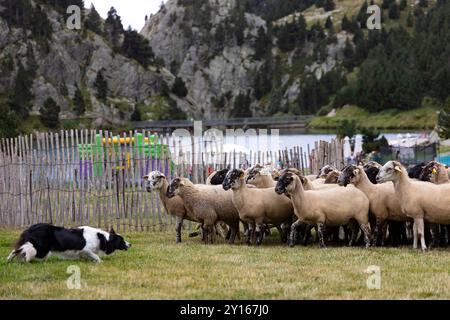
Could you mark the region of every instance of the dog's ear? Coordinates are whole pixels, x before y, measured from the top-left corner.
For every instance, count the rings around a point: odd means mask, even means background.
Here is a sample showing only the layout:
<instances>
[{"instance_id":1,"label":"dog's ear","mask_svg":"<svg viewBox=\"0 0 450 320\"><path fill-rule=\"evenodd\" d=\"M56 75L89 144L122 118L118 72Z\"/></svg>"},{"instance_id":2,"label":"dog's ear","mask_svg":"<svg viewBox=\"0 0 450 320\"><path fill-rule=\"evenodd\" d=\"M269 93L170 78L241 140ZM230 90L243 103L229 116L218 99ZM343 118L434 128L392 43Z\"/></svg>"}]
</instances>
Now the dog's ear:
<instances>
[{"instance_id":1,"label":"dog's ear","mask_svg":"<svg viewBox=\"0 0 450 320\"><path fill-rule=\"evenodd\" d=\"M110 234L115 235L116 233L114 229L113 228L112 226L109 232Z\"/></svg>"}]
</instances>

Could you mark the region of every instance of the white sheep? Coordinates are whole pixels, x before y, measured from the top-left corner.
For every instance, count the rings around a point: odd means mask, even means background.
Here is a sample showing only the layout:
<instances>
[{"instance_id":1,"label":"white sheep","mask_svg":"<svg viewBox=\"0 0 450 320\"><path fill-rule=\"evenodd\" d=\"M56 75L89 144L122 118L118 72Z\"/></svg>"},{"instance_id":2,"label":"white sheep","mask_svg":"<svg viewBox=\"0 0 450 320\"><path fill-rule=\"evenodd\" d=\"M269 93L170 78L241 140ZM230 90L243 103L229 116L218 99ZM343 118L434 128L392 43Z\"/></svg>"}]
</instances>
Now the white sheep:
<instances>
[{"instance_id":1,"label":"white sheep","mask_svg":"<svg viewBox=\"0 0 450 320\"><path fill-rule=\"evenodd\" d=\"M369 179L363 167L354 165L350 165L344 168L338 182L340 186L346 186L352 184L366 195L370 202L370 212L376 217L376 225L374 233L375 239L377 245L383 245L383 231L386 220L402 221L406 221L410 219L402 212L399 199L395 194L394 186L392 183L378 184L373 184Z\"/></svg>"},{"instance_id":2,"label":"white sheep","mask_svg":"<svg viewBox=\"0 0 450 320\"><path fill-rule=\"evenodd\" d=\"M290 245L293 246L296 241L297 227L304 223L312 224L317 226L320 246L321 248L325 247L323 232L325 226L340 226L345 225L352 221L356 220L364 235L366 247L370 247L370 227L368 223L369 201L363 192L355 188L340 188L317 190L304 190L303 185L303 181L305 178L288 171L283 174L280 178L275 189L278 194L286 194L290 199L293 205L295 214L298 220L292 224L291 228ZM356 239L358 226L352 225L353 230L350 245L353 245Z\"/></svg>"},{"instance_id":3,"label":"white sheep","mask_svg":"<svg viewBox=\"0 0 450 320\"><path fill-rule=\"evenodd\" d=\"M413 232L414 234L414 248L418 247L418 239L420 236L421 246L422 250L426 250L424 227L424 220L432 223L441 224L450 224L450 184L437 185L425 182L414 181L408 177L406 169L397 161L390 161L381 168L377 178L378 183L384 183L392 181L395 189L395 193L399 200L403 213L414 220Z\"/></svg>"},{"instance_id":4,"label":"white sheep","mask_svg":"<svg viewBox=\"0 0 450 320\"><path fill-rule=\"evenodd\" d=\"M227 192L222 189L222 186L195 185L186 178L175 178L170 183L166 193L168 198L172 198L176 196L180 196L189 215L202 224L203 238L206 243L214 243L214 226L220 221L224 222L231 228L231 235L229 241L230 244L234 243L235 238L239 231L239 216L238 212L234 206L232 200L232 192Z\"/></svg>"},{"instance_id":5,"label":"white sheep","mask_svg":"<svg viewBox=\"0 0 450 320\"><path fill-rule=\"evenodd\" d=\"M290 220L293 214L293 208L290 202L286 197L277 195L273 188L267 188L261 189L248 187L245 181L245 171L238 169L234 169L228 173L223 183L224 190L232 190L232 200L239 213L240 219L249 224L250 231L247 238L247 244L252 244L252 238L255 245L260 245L263 237L264 225L273 225L278 226L283 225L286 221Z\"/></svg>"}]
</instances>

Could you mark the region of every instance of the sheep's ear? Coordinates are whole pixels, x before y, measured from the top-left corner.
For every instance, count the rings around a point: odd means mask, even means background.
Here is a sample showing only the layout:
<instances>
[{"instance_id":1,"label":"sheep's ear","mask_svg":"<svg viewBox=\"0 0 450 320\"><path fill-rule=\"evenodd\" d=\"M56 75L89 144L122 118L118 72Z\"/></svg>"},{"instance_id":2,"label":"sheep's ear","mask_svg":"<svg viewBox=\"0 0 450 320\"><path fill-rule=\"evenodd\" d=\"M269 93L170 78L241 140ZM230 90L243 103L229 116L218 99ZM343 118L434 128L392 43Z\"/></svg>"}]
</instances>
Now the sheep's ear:
<instances>
[{"instance_id":1,"label":"sheep's ear","mask_svg":"<svg viewBox=\"0 0 450 320\"><path fill-rule=\"evenodd\" d=\"M149 177L148 175L144 176L143 179L144 181L148 181Z\"/></svg>"},{"instance_id":2,"label":"sheep's ear","mask_svg":"<svg viewBox=\"0 0 450 320\"><path fill-rule=\"evenodd\" d=\"M437 169L435 168L433 168L432 171L433 174L437 174Z\"/></svg>"},{"instance_id":3,"label":"sheep's ear","mask_svg":"<svg viewBox=\"0 0 450 320\"><path fill-rule=\"evenodd\" d=\"M359 168L358 168L354 170L353 171L354 176L355 175L359 174L360 170L359 172Z\"/></svg>"},{"instance_id":4,"label":"sheep's ear","mask_svg":"<svg viewBox=\"0 0 450 320\"><path fill-rule=\"evenodd\" d=\"M179 185L181 186L185 186L185 182L182 180L181 180Z\"/></svg>"},{"instance_id":5,"label":"sheep's ear","mask_svg":"<svg viewBox=\"0 0 450 320\"><path fill-rule=\"evenodd\" d=\"M109 232L109 233L113 235L116 234L114 229L112 226Z\"/></svg>"},{"instance_id":6,"label":"sheep's ear","mask_svg":"<svg viewBox=\"0 0 450 320\"><path fill-rule=\"evenodd\" d=\"M401 168L399 167L401 166L395 165L394 168L395 171L402 172Z\"/></svg>"},{"instance_id":7,"label":"sheep's ear","mask_svg":"<svg viewBox=\"0 0 450 320\"><path fill-rule=\"evenodd\" d=\"M304 185L308 182L307 181L306 177L300 176L299 177L302 184L303 185Z\"/></svg>"},{"instance_id":8,"label":"sheep's ear","mask_svg":"<svg viewBox=\"0 0 450 320\"><path fill-rule=\"evenodd\" d=\"M244 180L245 176L245 172L243 170L240 174L239 178L241 179L239 180Z\"/></svg>"}]
</instances>

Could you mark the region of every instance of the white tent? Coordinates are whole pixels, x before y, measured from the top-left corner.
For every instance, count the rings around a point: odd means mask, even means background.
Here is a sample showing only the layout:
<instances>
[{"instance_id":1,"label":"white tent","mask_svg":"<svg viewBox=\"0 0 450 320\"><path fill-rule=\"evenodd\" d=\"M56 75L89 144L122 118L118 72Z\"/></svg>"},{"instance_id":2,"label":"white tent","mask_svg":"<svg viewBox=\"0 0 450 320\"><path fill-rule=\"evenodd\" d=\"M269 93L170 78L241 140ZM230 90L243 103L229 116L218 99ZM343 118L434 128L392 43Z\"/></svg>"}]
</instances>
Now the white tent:
<instances>
[{"instance_id":1,"label":"white tent","mask_svg":"<svg viewBox=\"0 0 450 320\"><path fill-rule=\"evenodd\" d=\"M350 141L349 137L345 137L344 140L344 145L343 149L344 159L350 157L351 153L351 148Z\"/></svg>"},{"instance_id":2,"label":"white tent","mask_svg":"<svg viewBox=\"0 0 450 320\"><path fill-rule=\"evenodd\" d=\"M362 142L363 144L362 137L363 139L362 135L357 135L355 139L355 143L354 152L355 155L359 153L363 150L362 147Z\"/></svg>"}]
</instances>

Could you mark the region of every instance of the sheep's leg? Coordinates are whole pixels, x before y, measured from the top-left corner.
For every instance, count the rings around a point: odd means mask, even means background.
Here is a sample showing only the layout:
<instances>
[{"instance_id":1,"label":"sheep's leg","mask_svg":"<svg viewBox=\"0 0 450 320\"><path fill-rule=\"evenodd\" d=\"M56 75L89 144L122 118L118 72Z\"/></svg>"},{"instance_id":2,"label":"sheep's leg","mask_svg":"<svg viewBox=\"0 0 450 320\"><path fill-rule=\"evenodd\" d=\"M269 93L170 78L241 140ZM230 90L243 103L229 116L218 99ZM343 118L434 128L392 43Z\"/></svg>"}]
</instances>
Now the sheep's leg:
<instances>
[{"instance_id":1,"label":"sheep's leg","mask_svg":"<svg viewBox=\"0 0 450 320\"><path fill-rule=\"evenodd\" d=\"M367 248L369 248L371 243L370 236L370 225L368 224L360 224L360 228L362 231L364 235L364 240L366 249Z\"/></svg>"},{"instance_id":2,"label":"sheep's leg","mask_svg":"<svg viewBox=\"0 0 450 320\"><path fill-rule=\"evenodd\" d=\"M252 244L253 232L254 228L252 223L248 224L248 229L247 238L246 242L248 246L251 246Z\"/></svg>"},{"instance_id":3,"label":"sheep's leg","mask_svg":"<svg viewBox=\"0 0 450 320\"><path fill-rule=\"evenodd\" d=\"M282 223L281 227L282 233L282 243L285 244L288 242L289 235L290 229L290 227L291 223L285 222L286 223Z\"/></svg>"},{"instance_id":4,"label":"sheep's leg","mask_svg":"<svg viewBox=\"0 0 450 320\"><path fill-rule=\"evenodd\" d=\"M302 223L302 222L299 218L298 220L294 222L291 226L291 230L289 240L289 245L290 247L294 247L296 243L297 239L297 229Z\"/></svg>"},{"instance_id":5,"label":"sheep's leg","mask_svg":"<svg viewBox=\"0 0 450 320\"><path fill-rule=\"evenodd\" d=\"M424 222L423 218L419 218L415 219L415 224L417 224L417 232L421 242L421 247L422 251L425 251L427 248L425 241L425 237Z\"/></svg>"},{"instance_id":6,"label":"sheep's leg","mask_svg":"<svg viewBox=\"0 0 450 320\"><path fill-rule=\"evenodd\" d=\"M176 217L176 243L181 243L181 231L183 223L183 218L181 217Z\"/></svg>"},{"instance_id":7,"label":"sheep's leg","mask_svg":"<svg viewBox=\"0 0 450 320\"><path fill-rule=\"evenodd\" d=\"M349 244L350 248L351 247L356 244L358 234L359 232L359 227L357 222L352 220L349 224L351 231L351 238Z\"/></svg>"},{"instance_id":8,"label":"sheep's leg","mask_svg":"<svg viewBox=\"0 0 450 320\"><path fill-rule=\"evenodd\" d=\"M439 225L437 224L431 223L429 224L431 236L431 241L429 247L430 249L439 246L439 236L438 238L439 230Z\"/></svg>"},{"instance_id":9,"label":"sheep's leg","mask_svg":"<svg viewBox=\"0 0 450 320\"><path fill-rule=\"evenodd\" d=\"M418 245L418 225L416 221L414 221L413 228L413 248L416 249L417 249Z\"/></svg>"},{"instance_id":10,"label":"sheep's leg","mask_svg":"<svg viewBox=\"0 0 450 320\"><path fill-rule=\"evenodd\" d=\"M317 230L319 241L320 248L326 248L325 242L324 239L324 224L322 223L317 223Z\"/></svg>"},{"instance_id":11,"label":"sheep's leg","mask_svg":"<svg viewBox=\"0 0 450 320\"><path fill-rule=\"evenodd\" d=\"M375 246L383 246L383 234L384 220L380 219L381 218L376 218L376 223L374 233L374 242ZM391 232L390 233L391 235Z\"/></svg>"},{"instance_id":12,"label":"sheep's leg","mask_svg":"<svg viewBox=\"0 0 450 320\"><path fill-rule=\"evenodd\" d=\"M256 244L257 246L261 245L263 239L264 233L264 225L261 223L257 223L256 225L255 234L255 238Z\"/></svg>"},{"instance_id":13,"label":"sheep's leg","mask_svg":"<svg viewBox=\"0 0 450 320\"><path fill-rule=\"evenodd\" d=\"M230 236L228 240L229 245L230 244L234 244L236 237L239 233L239 221L238 221L234 223L229 227Z\"/></svg>"}]
</instances>

